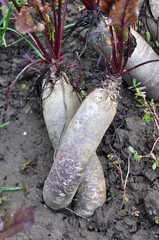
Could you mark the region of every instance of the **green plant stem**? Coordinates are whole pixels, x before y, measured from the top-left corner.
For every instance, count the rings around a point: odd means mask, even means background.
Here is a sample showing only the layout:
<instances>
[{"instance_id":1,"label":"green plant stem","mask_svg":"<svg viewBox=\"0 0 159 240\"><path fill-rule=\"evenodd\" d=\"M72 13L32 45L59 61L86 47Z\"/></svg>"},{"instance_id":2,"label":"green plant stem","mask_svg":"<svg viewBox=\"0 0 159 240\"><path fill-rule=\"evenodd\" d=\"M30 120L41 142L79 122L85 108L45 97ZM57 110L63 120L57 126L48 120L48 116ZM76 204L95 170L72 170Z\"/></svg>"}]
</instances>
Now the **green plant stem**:
<instances>
[{"instance_id":1,"label":"green plant stem","mask_svg":"<svg viewBox=\"0 0 159 240\"><path fill-rule=\"evenodd\" d=\"M0 187L0 191L10 191L23 190L25 188L23 187Z\"/></svg>"},{"instance_id":2,"label":"green plant stem","mask_svg":"<svg viewBox=\"0 0 159 240\"><path fill-rule=\"evenodd\" d=\"M4 127L9 124L9 120L8 122L3 123L5 124L0 125L0 129L2 127Z\"/></svg>"},{"instance_id":3,"label":"green plant stem","mask_svg":"<svg viewBox=\"0 0 159 240\"><path fill-rule=\"evenodd\" d=\"M11 28L8 28L6 29L11 31L14 32L19 35L27 42L28 42L28 43L35 51L39 56L41 58L44 60L45 60L45 59L41 53L29 40L17 31Z\"/></svg>"}]
</instances>

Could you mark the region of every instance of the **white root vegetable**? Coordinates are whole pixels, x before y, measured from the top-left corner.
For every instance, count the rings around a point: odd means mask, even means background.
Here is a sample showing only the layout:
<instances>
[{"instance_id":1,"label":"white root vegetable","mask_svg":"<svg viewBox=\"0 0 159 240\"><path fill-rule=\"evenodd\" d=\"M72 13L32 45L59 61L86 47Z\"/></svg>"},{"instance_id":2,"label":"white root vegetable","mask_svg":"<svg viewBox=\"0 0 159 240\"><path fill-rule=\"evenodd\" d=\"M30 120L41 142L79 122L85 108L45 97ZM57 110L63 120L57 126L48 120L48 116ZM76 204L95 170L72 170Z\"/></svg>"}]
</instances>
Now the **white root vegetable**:
<instances>
[{"instance_id":1,"label":"white root vegetable","mask_svg":"<svg viewBox=\"0 0 159 240\"><path fill-rule=\"evenodd\" d=\"M110 93L106 89L98 88L88 95L77 111L75 115L68 126L63 137L50 172L45 182L43 191L43 195L45 203L50 207L56 210L64 208L70 204L79 186L83 179L85 173L90 161L90 157L92 156L100 142L105 132L109 126L113 119L116 112L117 103L115 100L111 100Z\"/></svg>"},{"instance_id":2,"label":"white root vegetable","mask_svg":"<svg viewBox=\"0 0 159 240\"><path fill-rule=\"evenodd\" d=\"M73 89L71 85L62 77L57 78L54 74L53 72L51 75L51 82L44 84L44 88L42 98L43 110L43 114L45 122L49 135L51 141L53 145L53 148L57 150L59 143L60 139L62 139L62 135L64 135L64 133L69 123L73 117L80 105L80 101L78 96L77 95L77 94Z\"/></svg>"},{"instance_id":3,"label":"white root vegetable","mask_svg":"<svg viewBox=\"0 0 159 240\"><path fill-rule=\"evenodd\" d=\"M69 82L66 83L62 76L58 82L57 78L53 73L51 77L52 81L48 83L44 86L43 97L42 95L43 103L43 113L49 136L55 150L56 151L64 133L70 121L76 112L80 105L80 101L79 98ZM106 187L105 180L102 167L100 162L96 154L94 153L90 160L90 164L88 166L85 174L82 181L77 191L77 195L75 202L76 209L75 211L83 216L88 217L92 215L97 208L102 206L105 201L106 195ZM57 81L56 82L53 87L53 82Z\"/></svg>"},{"instance_id":4,"label":"white root vegetable","mask_svg":"<svg viewBox=\"0 0 159 240\"><path fill-rule=\"evenodd\" d=\"M159 41L159 27L157 19L158 19L159 15L159 1L157 0L149 0L150 10L149 9L147 6L146 10L146 14L144 13L141 14L140 18L147 27L147 29L151 34L153 38L154 41Z\"/></svg>"},{"instance_id":5,"label":"white root vegetable","mask_svg":"<svg viewBox=\"0 0 159 240\"><path fill-rule=\"evenodd\" d=\"M133 84L133 78L135 78L137 82L141 82L142 86L146 86L145 92L146 90L147 96L147 97L152 98L155 100L159 100L159 61L155 62L149 63L135 69L129 73L124 75L123 78L128 84L128 85L132 86ZM137 43L137 45L134 51L129 59L127 64L126 69L127 70L141 63L152 60L159 60L159 56L157 54L149 45L135 30L131 29L132 34L135 38Z\"/></svg>"},{"instance_id":6,"label":"white root vegetable","mask_svg":"<svg viewBox=\"0 0 159 240\"><path fill-rule=\"evenodd\" d=\"M127 74L123 75L123 79L127 82L129 86L133 86L133 79L135 78L137 82L141 82L141 84L147 88L143 91L147 91L147 97L152 98L155 100L159 100L159 61L158 62L154 62L143 65L142 66L135 69ZM137 45L134 51L129 59L125 69L127 70L136 66L137 65L147 61L155 60L159 60L159 57L157 54L149 45L135 30L131 29L131 34L135 37ZM105 29L105 26L102 19L99 25L95 31L89 38L89 42L94 46L96 51L101 55L101 53L98 48L95 47L94 44L98 45L97 44L99 39L101 40L102 38L106 39L107 35L107 33ZM107 56L111 58L111 49L107 44L104 48L104 50L107 55Z\"/></svg>"},{"instance_id":7,"label":"white root vegetable","mask_svg":"<svg viewBox=\"0 0 159 240\"><path fill-rule=\"evenodd\" d=\"M80 185L75 196L74 207L74 211L78 213L78 214L86 217L90 217L98 207L102 207L104 202L105 202L106 196L106 187L105 180L103 176L103 170L100 162L96 154L93 154L90 161L89 165L87 169Z\"/></svg>"},{"instance_id":8,"label":"white root vegetable","mask_svg":"<svg viewBox=\"0 0 159 240\"><path fill-rule=\"evenodd\" d=\"M155 19L157 20L159 16L159 1L157 0L149 0L149 3L151 11Z\"/></svg>"}]
</instances>

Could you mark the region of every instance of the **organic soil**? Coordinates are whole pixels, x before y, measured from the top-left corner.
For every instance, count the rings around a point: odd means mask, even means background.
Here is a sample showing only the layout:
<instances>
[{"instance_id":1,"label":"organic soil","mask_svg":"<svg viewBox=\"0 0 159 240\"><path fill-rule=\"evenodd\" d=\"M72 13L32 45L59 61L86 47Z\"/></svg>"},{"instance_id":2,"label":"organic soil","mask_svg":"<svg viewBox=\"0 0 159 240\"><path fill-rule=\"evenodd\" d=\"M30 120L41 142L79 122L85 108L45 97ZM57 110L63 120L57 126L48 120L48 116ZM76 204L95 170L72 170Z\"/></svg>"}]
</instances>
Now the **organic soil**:
<instances>
[{"instance_id":1,"label":"organic soil","mask_svg":"<svg viewBox=\"0 0 159 240\"><path fill-rule=\"evenodd\" d=\"M40 99L37 94L33 96L25 107L18 111L17 110L25 104L27 97L32 90L35 82L36 76L33 70L29 70L15 85L9 101L8 117L14 113L6 127L0 129L0 185L4 187L25 187L27 191L10 191L1 193L8 199L0 205L0 214L2 215L7 211L13 209L17 209L23 206L30 206L34 209L36 216L36 222L30 229L11 238L13 240L72 240L76 239L95 240L155 240L159 239L159 226L155 222L155 217L159 215L159 168L152 170L152 161L148 159L142 159L139 163L133 160L128 147L131 146L142 155L146 155L150 152L154 142L154 134L158 134L153 123L154 122L146 123L142 120L143 114L143 109L137 107L137 103L134 97L134 93L129 90L127 85L123 83L121 87L120 99L116 116L113 122L106 133L100 145L96 151L103 166L107 187L107 200L102 208L97 209L92 217L88 219L81 218L68 210L56 212L46 206L42 197L42 191L44 182L47 177L53 161L53 148L48 136L43 117ZM16 45L7 48L1 47L0 62L0 117L3 118L4 111L3 107L6 100L10 85L15 77L27 62L22 56L25 51L28 51L28 44L23 41ZM83 33L79 34L75 32L72 37L76 36L76 41L69 40L63 48L63 52L72 57L69 61L72 61L74 52L79 49L80 43L83 39ZM126 190L128 201L126 201L122 209L120 209L123 198L123 190L120 174L114 163L119 157L124 180L126 178L128 167L128 163L130 160L130 172L127 183ZM97 55L90 46L88 50L83 56L82 60L86 66L92 65L89 61L90 55L97 59ZM71 19L75 19L78 9L77 4L68 8ZM14 41L17 37L10 32L7 32L6 39L10 42ZM35 172L29 168L22 170L22 166L31 160L31 165L38 173ZM159 143L155 149L156 156L159 149ZM89 84L85 89L89 91Z\"/></svg>"}]
</instances>

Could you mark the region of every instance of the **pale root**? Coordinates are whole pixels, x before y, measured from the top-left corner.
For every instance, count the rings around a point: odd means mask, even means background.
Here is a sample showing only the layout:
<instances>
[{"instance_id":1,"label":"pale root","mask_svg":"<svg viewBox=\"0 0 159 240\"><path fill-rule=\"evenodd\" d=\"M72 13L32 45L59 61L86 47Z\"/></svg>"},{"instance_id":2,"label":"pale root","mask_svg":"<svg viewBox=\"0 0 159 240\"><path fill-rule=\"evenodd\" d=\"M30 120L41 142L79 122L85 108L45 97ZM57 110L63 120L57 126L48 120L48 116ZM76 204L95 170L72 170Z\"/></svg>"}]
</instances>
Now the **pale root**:
<instances>
[{"instance_id":1,"label":"pale root","mask_svg":"<svg viewBox=\"0 0 159 240\"><path fill-rule=\"evenodd\" d=\"M86 217L90 217L98 207L102 207L104 202L105 202L106 196L106 186L105 181L103 175L103 170L100 162L98 159L96 154L93 154L90 161L89 165L86 171L83 179L81 183L75 196L74 205L74 211L78 213L78 214Z\"/></svg>"},{"instance_id":2,"label":"pale root","mask_svg":"<svg viewBox=\"0 0 159 240\"><path fill-rule=\"evenodd\" d=\"M89 163L91 157L95 151L99 144L105 132L109 126L113 119L116 112L117 102L112 100L106 89L98 88L88 95L77 111L67 128L62 140L55 158L54 163L51 169L48 177L45 182L44 186L43 195L45 201L47 205L56 210L58 209L65 208L72 200L83 178Z\"/></svg>"},{"instance_id":3,"label":"pale root","mask_svg":"<svg viewBox=\"0 0 159 240\"><path fill-rule=\"evenodd\" d=\"M78 96L75 91L73 91L72 85L68 82L61 76L59 80L53 73L51 76L52 81L47 83L44 82L43 86L44 86L42 97L43 109L43 113L49 136L55 150L56 151L67 127L80 105L80 101ZM105 201L106 197L106 187L105 180L102 167L100 162L95 152L90 160L90 162L88 166L85 174L81 183L79 187L78 186L76 201L75 199L76 212L81 212L81 215L86 216L91 216L97 208L102 206ZM91 207L91 209L88 204L88 200Z\"/></svg>"},{"instance_id":4,"label":"pale root","mask_svg":"<svg viewBox=\"0 0 159 240\"><path fill-rule=\"evenodd\" d=\"M157 100L159 99L159 61L155 62L149 63L135 69L129 73L124 75L123 74L123 79L127 82L129 86L133 86L133 79L135 78L137 82L141 82L141 86L145 86L146 87L144 91L146 91L147 95L147 97ZM143 63L147 61L155 60L159 60L159 56L157 54L149 45L135 30L131 29L131 34L135 37L137 45L134 51L129 59L127 64L126 69L127 70L139 64Z\"/></svg>"}]
</instances>

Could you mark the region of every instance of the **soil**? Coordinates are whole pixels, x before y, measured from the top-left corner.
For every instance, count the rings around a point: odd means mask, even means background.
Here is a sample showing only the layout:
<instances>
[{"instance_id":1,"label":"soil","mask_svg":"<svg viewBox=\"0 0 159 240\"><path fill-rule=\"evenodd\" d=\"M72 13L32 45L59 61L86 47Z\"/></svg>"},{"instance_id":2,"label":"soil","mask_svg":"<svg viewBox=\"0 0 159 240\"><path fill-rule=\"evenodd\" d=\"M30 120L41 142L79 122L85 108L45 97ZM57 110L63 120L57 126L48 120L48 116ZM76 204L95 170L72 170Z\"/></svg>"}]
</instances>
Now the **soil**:
<instances>
[{"instance_id":1,"label":"soil","mask_svg":"<svg viewBox=\"0 0 159 240\"><path fill-rule=\"evenodd\" d=\"M27 105L19 111L16 111L25 104L27 97L33 88L35 82L36 76L33 70L29 70L15 85L9 101L8 117L15 113L6 127L0 129L0 185L4 187L12 187L21 186L26 188L26 191L5 191L1 194L8 199L0 205L0 214L2 215L7 211L13 209L17 209L23 206L30 206L34 209L36 216L36 222L30 229L11 238L13 240L72 240L76 239L95 240L155 240L159 239L159 226L155 221L155 217L159 215L159 168L152 170L152 160L148 159L143 159L139 162L133 160L128 147L133 146L141 155L145 155L150 152L154 142L153 133L157 134L155 126L152 122L146 123L142 120L143 114L143 109L138 108L136 100L134 98L134 93L129 90L127 85L124 82L121 87L120 98L117 113L113 122L104 136L97 150L98 155L103 167L107 185L107 199L102 208L97 209L91 218L85 219L77 216L69 210L65 210L56 212L46 206L43 200L42 195L43 184L48 174L52 164L53 150L45 125L42 113L41 103L37 94L32 97ZM28 44L23 41L16 45L7 48L1 47L0 62L0 118L3 118L4 111L3 107L6 100L10 85L15 77L27 62L23 57L24 52L28 50ZM80 43L83 39L83 34L74 33L72 37L76 36L76 42L68 41L62 51L71 56L69 61L72 62L74 52L79 49ZM123 190L120 173L114 164L119 157L124 180L126 178L128 167L128 163L130 160L130 171L127 182L126 189L127 199L122 209L120 209L123 198ZM88 56L93 52L93 56L97 58L97 56L97 55L90 46L81 59L89 68ZM78 12L77 3L73 6L69 4L69 15L74 20ZM9 31L6 36L7 41L11 42L18 38ZM22 166L29 161L31 161L31 166L40 173L35 172L29 168L22 170ZM157 144L154 153L157 155L159 148L159 144ZM89 84L86 89L89 90Z\"/></svg>"}]
</instances>

